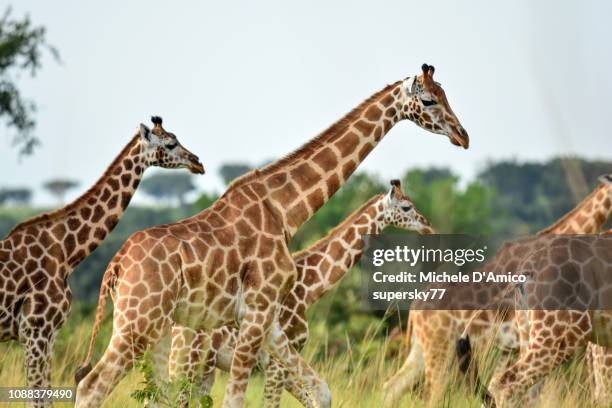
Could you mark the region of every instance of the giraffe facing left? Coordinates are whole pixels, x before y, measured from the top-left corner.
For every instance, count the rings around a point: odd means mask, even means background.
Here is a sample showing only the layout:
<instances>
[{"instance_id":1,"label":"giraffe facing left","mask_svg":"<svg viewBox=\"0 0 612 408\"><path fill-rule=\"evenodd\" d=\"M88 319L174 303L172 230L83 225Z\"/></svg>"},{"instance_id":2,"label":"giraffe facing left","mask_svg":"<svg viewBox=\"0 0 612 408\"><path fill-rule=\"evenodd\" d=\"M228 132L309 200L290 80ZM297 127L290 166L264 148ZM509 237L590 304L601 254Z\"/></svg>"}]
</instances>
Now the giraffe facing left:
<instances>
[{"instance_id":1,"label":"giraffe facing left","mask_svg":"<svg viewBox=\"0 0 612 408\"><path fill-rule=\"evenodd\" d=\"M153 166L168 168L188 168L192 173L203 174L204 168L197 156L181 145L174 134L166 131L162 126L162 117L152 116L153 128L140 124L136 134L122 150L97 182L85 193L70 204L54 211L38 215L15 226L0 243L0 341L16 340L23 346L25 354L25 366L26 382L29 388L46 388L50 386L51 358L54 340L69 313L72 295L67 279L74 270L104 239L112 230L128 205L147 168ZM37 407L51 405L44 401L34 401L29 406Z\"/></svg>"}]
</instances>

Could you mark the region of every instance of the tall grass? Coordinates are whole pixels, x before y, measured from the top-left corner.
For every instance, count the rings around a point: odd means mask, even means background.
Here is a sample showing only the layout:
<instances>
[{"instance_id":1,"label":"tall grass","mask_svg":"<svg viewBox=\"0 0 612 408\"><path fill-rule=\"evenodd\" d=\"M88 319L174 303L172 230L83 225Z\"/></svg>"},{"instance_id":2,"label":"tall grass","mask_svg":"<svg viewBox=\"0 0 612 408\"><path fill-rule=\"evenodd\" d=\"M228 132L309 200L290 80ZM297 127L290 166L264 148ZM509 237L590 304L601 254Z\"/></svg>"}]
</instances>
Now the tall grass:
<instances>
[{"instance_id":1,"label":"tall grass","mask_svg":"<svg viewBox=\"0 0 612 408\"><path fill-rule=\"evenodd\" d=\"M334 407L383 407L382 383L402 364L401 358L386 359L389 343L379 334L381 324L372 324L360 341L353 341L347 337L345 352L330 354L325 336L318 334L308 344L303 354L328 383L332 391ZM71 317L59 335L54 354L52 381L54 386L74 386L73 375L85 356L90 334L92 319L77 311ZM596 407L589 402L589 383L583 359L578 358L554 372L544 384L538 407L572 408L579 407ZM480 407L480 402L456 376L449 375L447 386L435 403L425 403L418 388L404 397L400 406L411 407ZM0 347L0 386L23 386L24 382L22 350L16 344L2 343ZM139 407L138 403L128 395L133 391L141 387L142 376L134 370L118 385L103 407ZM263 398L263 379L261 373L254 373L249 384L246 407L261 407ZM227 373L219 373L212 394L215 407L220 405L227 380ZM486 382L492 373L497 354L491 351L478 357L484 365L483 376ZM96 359L100 356L110 337L110 322L106 321L98 339L96 349ZM282 407L301 407L299 403L286 392L281 402ZM0 405L12 408L19 407L19 403ZM70 403L57 403L56 407L69 407ZM320 326L312 333L322 333Z\"/></svg>"}]
</instances>

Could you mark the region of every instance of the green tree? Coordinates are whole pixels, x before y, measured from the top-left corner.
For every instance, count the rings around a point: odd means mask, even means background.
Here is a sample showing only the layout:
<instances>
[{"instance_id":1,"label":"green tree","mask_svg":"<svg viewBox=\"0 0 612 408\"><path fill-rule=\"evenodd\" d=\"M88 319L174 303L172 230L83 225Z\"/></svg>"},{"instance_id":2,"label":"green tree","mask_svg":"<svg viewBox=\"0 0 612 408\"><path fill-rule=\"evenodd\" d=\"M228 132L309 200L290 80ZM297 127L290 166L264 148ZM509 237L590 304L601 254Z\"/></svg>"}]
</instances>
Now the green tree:
<instances>
[{"instance_id":1,"label":"green tree","mask_svg":"<svg viewBox=\"0 0 612 408\"><path fill-rule=\"evenodd\" d=\"M41 26L33 26L28 16L20 20L11 18L11 10L9 6L0 19L0 119L4 120L8 128L14 129L16 133L13 139L13 144L19 147L20 154L30 154L39 141L34 134L35 121L33 115L36 107L34 103L24 98L17 87L16 80L19 72L27 71L32 78L41 67L41 59L43 50L49 51L55 59L60 60L56 49L47 43L45 37L45 28Z\"/></svg>"},{"instance_id":2,"label":"green tree","mask_svg":"<svg viewBox=\"0 0 612 408\"><path fill-rule=\"evenodd\" d=\"M243 163L225 163L220 167L219 172L221 177L225 183L227 185L236 178L244 174L253 169L253 166Z\"/></svg>"},{"instance_id":3,"label":"green tree","mask_svg":"<svg viewBox=\"0 0 612 408\"><path fill-rule=\"evenodd\" d=\"M404 192L410 196L418 209L429 219L438 233L445 234L490 234L494 232L494 226L492 222L492 212L491 201L495 194L493 190L487 187L477 180L469 183L462 189L459 183L460 179L449 170L435 169L415 169L407 172L403 179Z\"/></svg>"},{"instance_id":4,"label":"green tree","mask_svg":"<svg viewBox=\"0 0 612 408\"><path fill-rule=\"evenodd\" d=\"M73 180L65 179L53 179L48 181L43 184L43 187L51 194L55 196L61 206L65 201L65 196L68 191L78 186L79 182Z\"/></svg>"},{"instance_id":5,"label":"green tree","mask_svg":"<svg viewBox=\"0 0 612 408\"><path fill-rule=\"evenodd\" d=\"M193 182L193 178L190 174L182 172L168 172L164 173L158 172L144 179L141 184L141 187L145 193L157 199L169 201L176 199L182 208L186 207L185 196L196 188Z\"/></svg>"},{"instance_id":6,"label":"green tree","mask_svg":"<svg viewBox=\"0 0 612 408\"><path fill-rule=\"evenodd\" d=\"M25 187L15 187L13 188L4 188L0 189L0 205L4 205L10 202L20 205L25 205L29 204L32 196L32 192L29 188Z\"/></svg>"}]
</instances>

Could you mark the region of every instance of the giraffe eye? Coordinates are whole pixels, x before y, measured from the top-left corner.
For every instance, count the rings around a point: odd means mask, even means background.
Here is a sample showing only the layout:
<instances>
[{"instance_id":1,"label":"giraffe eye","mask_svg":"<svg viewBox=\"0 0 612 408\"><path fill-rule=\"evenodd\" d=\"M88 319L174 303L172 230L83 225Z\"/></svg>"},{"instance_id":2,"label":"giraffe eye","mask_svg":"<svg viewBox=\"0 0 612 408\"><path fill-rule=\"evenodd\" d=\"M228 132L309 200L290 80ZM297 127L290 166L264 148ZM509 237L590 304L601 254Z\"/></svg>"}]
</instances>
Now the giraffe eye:
<instances>
[{"instance_id":1,"label":"giraffe eye","mask_svg":"<svg viewBox=\"0 0 612 408\"><path fill-rule=\"evenodd\" d=\"M177 147L177 143L174 143L166 145L166 147L168 150L172 150Z\"/></svg>"},{"instance_id":2,"label":"giraffe eye","mask_svg":"<svg viewBox=\"0 0 612 408\"><path fill-rule=\"evenodd\" d=\"M433 100L423 100L422 98L421 102L422 100L423 105L427 107L432 106L437 104L437 102Z\"/></svg>"},{"instance_id":3,"label":"giraffe eye","mask_svg":"<svg viewBox=\"0 0 612 408\"><path fill-rule=\"evenodd\" d=\"M403 206L401 207L403 211L407 212L411 210L412 208L412 206Z\"/></svg>"}]
</instances>

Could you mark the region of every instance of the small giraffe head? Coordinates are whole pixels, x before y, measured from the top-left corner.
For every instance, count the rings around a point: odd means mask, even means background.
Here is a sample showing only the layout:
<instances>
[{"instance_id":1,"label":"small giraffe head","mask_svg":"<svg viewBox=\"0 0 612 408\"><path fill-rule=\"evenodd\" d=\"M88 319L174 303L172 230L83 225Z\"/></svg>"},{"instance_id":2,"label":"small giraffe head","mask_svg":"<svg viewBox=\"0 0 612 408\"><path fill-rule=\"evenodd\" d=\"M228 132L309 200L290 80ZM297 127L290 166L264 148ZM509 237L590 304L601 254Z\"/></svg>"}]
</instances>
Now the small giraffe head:
<instances>
[{"instance_id":1,"label":"small giraffe head","mask_svg":"<svg viewBox=\"0 0 612 408\"><path fill-rule=\"evenodd\" d=\"M154 124L153 129L149 129L146 125L141 124L139 129L142 143L144 147L143 151L145 155L147 163L152 166L157 166L165 168L188 168L192 173L199 174L204 174L205 170L198 157L182 146L174 134L166 131L162 126L162 118L158 116L152 116L151 120Z\"/></svg>"},{"instance_id":2,"label":"small giraffe head","mask_svg":"<svg viewBox=\"0 0 612 408\"><path fill-rule=\"evenodd\" d=\"M440 85L432 79L435 69L432 65L422 64L422 75L409 77L404 80L402 86L402 94L403 100L402 113L403 117L409 119L421 127L434 133L446 135L454 145L461 146L466 149L469 147L469 136L454 113L449 104L444 91Z\"/></svg>"},{"instance_id":3,"label":"small giraffe head","mask_svg":"<svg viewBox=\"0 0 612 408\"><path fill-rule=\"evenodd\" d=\"M428 219L417 210L409 197L404 195L401 189L401 185L399 180L391 180L391 190L385 197L384 219L386 224L394 226L398 228L417 231L420 234L434 234L435 232Z\"/></svg>"}]
</instances>

